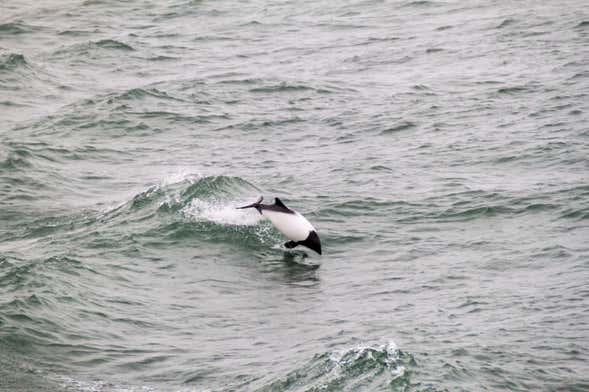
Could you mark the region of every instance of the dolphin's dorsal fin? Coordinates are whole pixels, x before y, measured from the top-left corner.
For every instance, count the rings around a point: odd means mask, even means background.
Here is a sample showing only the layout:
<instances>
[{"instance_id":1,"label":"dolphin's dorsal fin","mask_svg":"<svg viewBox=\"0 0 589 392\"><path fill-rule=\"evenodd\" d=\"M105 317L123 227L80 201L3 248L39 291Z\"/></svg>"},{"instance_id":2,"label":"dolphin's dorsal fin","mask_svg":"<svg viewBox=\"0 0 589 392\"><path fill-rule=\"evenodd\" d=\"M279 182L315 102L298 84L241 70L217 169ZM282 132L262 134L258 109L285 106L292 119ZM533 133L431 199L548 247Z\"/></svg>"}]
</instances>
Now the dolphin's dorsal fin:
<instances>
[{"instance_id":1,"label":"dolphin's dorsal fin","mask_svg":"<svg viewBox=\"0 0 589 392\"><path fill-rule=\"evenodd\" d=\"M283 208L288 209L280 199L276 197L275 200L275 205L276 205Z\"/></svg>"}]
</instances>

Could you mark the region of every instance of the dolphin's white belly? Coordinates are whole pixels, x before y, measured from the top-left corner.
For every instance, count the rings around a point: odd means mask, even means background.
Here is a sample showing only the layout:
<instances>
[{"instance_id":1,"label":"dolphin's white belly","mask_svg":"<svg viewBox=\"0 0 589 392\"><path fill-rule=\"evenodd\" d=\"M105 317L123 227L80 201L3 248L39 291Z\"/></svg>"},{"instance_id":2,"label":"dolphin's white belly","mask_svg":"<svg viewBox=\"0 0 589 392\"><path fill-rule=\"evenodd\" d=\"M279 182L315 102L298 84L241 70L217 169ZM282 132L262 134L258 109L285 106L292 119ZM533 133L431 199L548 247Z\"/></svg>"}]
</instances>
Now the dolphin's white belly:
<instances>
[{"instance_id":1,"label":"dolphin's white belly","mask_svg":"<svg viewBox=\"0 0 589 392\"><path fill-rule=\"evenodd\" d=\"M304 241L308 236L310 232L315 230L314 228L307 219L297 212L293 214L280 212L264 209L262 211L262 215L269 219L279 231L280 231L289 239L293 241Z\"/></svg>"}]
</instances>

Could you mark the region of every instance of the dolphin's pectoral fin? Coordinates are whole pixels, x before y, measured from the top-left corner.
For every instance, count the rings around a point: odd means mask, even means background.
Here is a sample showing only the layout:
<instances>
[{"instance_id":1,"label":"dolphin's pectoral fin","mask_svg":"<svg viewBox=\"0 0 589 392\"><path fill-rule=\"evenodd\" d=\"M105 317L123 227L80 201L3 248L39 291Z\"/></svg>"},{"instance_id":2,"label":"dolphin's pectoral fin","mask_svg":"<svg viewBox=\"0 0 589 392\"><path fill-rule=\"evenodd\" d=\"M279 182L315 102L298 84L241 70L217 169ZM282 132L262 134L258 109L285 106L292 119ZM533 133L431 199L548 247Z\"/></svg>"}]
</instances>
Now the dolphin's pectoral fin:
<instances>
[{"instance_id":1,"label":"dolphin's pectoral fin","mask_svg":"<svg viewBox=\"0 0 589 392\"><path fill-rule=\"evenodd\" d=\"M291 249L297 246L298 244L299 246L298 242L293 241L289 241L284 244L284 245L286 248Z\"/></svg>"}]
</instances>

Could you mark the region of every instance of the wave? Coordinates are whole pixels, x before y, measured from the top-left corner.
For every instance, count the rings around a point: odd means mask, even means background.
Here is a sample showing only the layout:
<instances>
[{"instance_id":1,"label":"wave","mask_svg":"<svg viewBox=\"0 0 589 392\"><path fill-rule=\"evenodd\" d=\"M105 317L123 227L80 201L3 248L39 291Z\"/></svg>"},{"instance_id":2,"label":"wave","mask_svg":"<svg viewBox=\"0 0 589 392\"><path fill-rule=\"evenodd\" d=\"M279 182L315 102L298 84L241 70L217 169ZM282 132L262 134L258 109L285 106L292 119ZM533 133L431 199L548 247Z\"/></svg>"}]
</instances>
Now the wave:
<instances>
[{"instance_id":1,"label":"wave","mask_svg":"<svg viewBox=\"0 0 589 392\"><path fill-rule=\"evenodd\" d=\"M86 59L91 52L103 51L120 52L118 51L130 52L135 50L132 46L121 41L110 39L103 39L96 41L91 41L83 43L78 43L67 46L63 46L52 53L52 57L59 59L60 58L71 60L72 56L82 56Z\"/></svg>"},{"instance_id":2,"label":"wave","mask_svg":"<svg viewBox=\"0 0 589 392\"><path fill-rule=\"evenodd\" d=\"M417 126L415 123L408 121L403 121L401 122L393 125L383 130L382 130L380 134L383 135L395 133L409 129L414 128Z\"/></svg>"},{"instance_id":3,"label":"wave","mask_svg":"<svg viewBox=\"0 0 589 392\"><path fill-rule=\"evenodd\" d=\"M216 83L220 85L235 85L248 87L248 91L252 93L286 93L309 92L313 92L321 94L329 94L342 89L341 87L329 83L325 83L321 85L315 85L311 83L300 81L290 81L255 78L238 78L243 75L237 73L215 75L216 78L224 78Z\"/></svg>"},{"instance_id":4,"label":"wave","mask_svg":"<svg viewBox=\"0 0 589 392\"><path fill-rule=\"evenodd\" d=\"M28 25L21 22L9 22L0 24L0 35L17 35L31 33L36 29L32 26Z\"/></svg>"},{"instance_id":5,"label":"wave","mask_svg":"<svg viewBox=\"0 0 589 392\"><path fill-rule=\"evenodd\" d=\"M237 210L236 206L242 205L256 198L261 192L257 187L239 177L225 176L208 176L202 177L189 175L180 182L152 186L147 190L136 195L130 200L104 212L99 219L102 223L116 230L119 225L140 222L142 231L136 234L148 244L158 246L164 243L176 243L186 240L201 240L209 242L233 243L242 246L256 246L261 243L272 244L278 240L276 233L267 223L259 224L261 219L256 211L249 210L245 211Z\"/></svg>"},{"instance_id":6,"label":"wave","mask_svg":"<svg viewBox=\"0 0 589 392\"><path fill-rule=\"evenodd\" d=\"M25 58L22 54L11 53L9 54L0 56L0 71L12 71L19 68L27 68L29 65Z\"/></svg>"},{"instance_id":7,"label":"wave","mask_svg":"<svg viewBox=\"0 0 589 392\"><path fill-rule=\"evenodd\" d=\"M60 162L62 158L71 159L75 159L74 152L84 150L83 148L71 150L61 147L56 148L44 142L31 142L25 143L18 141L8 141L5 143L6 153L6 157L4 161L0 160L0 175L3 168L17 169L20 167L29 168L38 164L38 169L48 162Z\"/></svg>"},{"instance_id":8,"label":"wave","mask_svg":"<svg viewBox=\"0 0 589 392\"><path fill-rule=\"evenodd\" d=\"M101 48L111 49L115 49L127 51L134 51L134 48L129 45L119 41L110 39L103 39L105 40L100 40L96 42L95 41L95 45Z\"/></svg>"},{"instance_id":9,"label":"wave","mask_svg":"<svg viewBox=\"0 0 589 392\"><path fill-rule=\"evenodd\" d=\"M496 93L503 94L514 94L531 91L530 90L527 86L511 86L509 87L499 88Z\"/></svg>"},{"instance_id":10,"label":"wave","mask_svg":"<svg viewBox=\"0 0 589 392\"><path fill-rule=\"evenodd\" d=\"M439 6L440 4L436 3L438 2L423 0L417 0L413 1L407 1L400 5L400 7L417 8L424 8L428 7Z\"/></svg>"},{"instance_id":11,"label":"wave","mask_svg":"<svg viewBox=\"0 0 589 392\"><path fill-rule=\"evenodd\" d=\"M128 203L130 207L135 209L143 207L149 204L158 203L158 211L179 211L187 208L195 211L194 207L206 202L210 206L215 205L219 207L225 203L230 202L243 197L242 194L254 194L261 191L256 187L239 177L227 176L207 176L203 177L187 175L185 179L175 183L163 183L163 185L155 185L143 192L134 196L132 200Z\"/></svg>"},{"instance_id":12,"label":"wave","mask_svg":"<svg viewBox=\"0 0 589 392\"><path fill-rule=\"evenodd\" d=\"M158 246L174 244L185 241L200 241L220 243L231 243L238 246L257 247L261 244L272 246L281 239L269 223L261 220L259 214L253 210L238 210L234 207L248 203L257 198L262 193L259 188L239 177L225 176L206 176L186 175L178 182L164 181L160 184L152 186L127 200L105 209L92 211L87 209L76 214L63 213L59 215L28 218L26 225L20 225L11 230L4 239L8 241L40 241L38 246L45 246L66 241L77 241L82 249L115 249L124 250L138 242L142 246ZM21 167L27 163L12 159L1 164Z\"/></svg>"},{"instance_id":13,"label":"wave","mask_svg":"<svg viewBox=\"0 0 589 392\"><path fill-rule=\"evenodd\" d=\"M5 159L0 161L0 173L1 175L5 169L8 173L22 168L28 168L32 166L30 158L32 154L28 149L23 147L19 148L10 149Z\"/></svg>"},{"instance_id":14,"label":"wave","mask_svg":"<svg viewBox=\"0 0 589 392\"><path fill-rule=\"evenodd\" d=\"M500 24L496 26L496 29L500 29L514 25L517 21L515 19L511 18L505 18Z\"/></svg>"},{"instance_id":15,"label":"wave","mask_svg":"<svg viewBox=\"0 0 589 392\"><path fill-rule=\"evenodd\" d=\"M410 369L417 365L413 356L398 349L393 341L386 344L372 345L362 345L317 355L307 364L290 372L280 379L260 388L259 392L274 391L339 391L376 390L395 388L410 388Z\"/></svg>"},{"instance_id":16,"label":"wave","mask_svg":"<svg viewBox=\"0 0 589 392\"><path fill-rule=\"evenodd\" d=\"M81 37L85 36L89 36L95 33L97 33L97 31L83 30L73 30L67 29L69 30L63 30L57 33L58 35L63 36Z\"/></svg>"},{"instance_id":17,"label":"wave","mask_svg":"<svg viewBox=\"0 0 589 392\"><path fill-rule=\"evenodd\" d=\"M87 100L86 103L93 103L97 101L105 101L109 103L119 100L136 100L148 98L153 98L166 100L179 101L183 101L182 99L175 97L171 95L165 91L155 88L135 88L121 92L112 94L110 94L102 98L91 100Z\"/></svg>"},{"instance_id":18,"label":"wave","mask_svg":"<svg viewBox=\"0 0 589 392\"><path fill-rule=\"evenodd\" d=\"M250 89L250 92L255 93L273 93L280 92L278 93L313 91L322 94L327 94L333 92L329 90L324 88L318 88L304 84L296 84L284 82L281 82L277 84L267 84L267 85Z\"/></svg>"},{"instance_id":19,"label":"wave","mask_svg":"<svg viewBox=\"0 0 589 392\"><path fill-rule=\"evenodd\" d=\"M18 53L5 53L0 55L0 90L11 92L5 96L10 100L4 100L3 104L7 106L12 106L29 109L35 105L32 103L38 99L42 100L55 93L59 93L61 86L55 77L41 65L33 62L22 54Z\"/></svg>"}]
</instances>

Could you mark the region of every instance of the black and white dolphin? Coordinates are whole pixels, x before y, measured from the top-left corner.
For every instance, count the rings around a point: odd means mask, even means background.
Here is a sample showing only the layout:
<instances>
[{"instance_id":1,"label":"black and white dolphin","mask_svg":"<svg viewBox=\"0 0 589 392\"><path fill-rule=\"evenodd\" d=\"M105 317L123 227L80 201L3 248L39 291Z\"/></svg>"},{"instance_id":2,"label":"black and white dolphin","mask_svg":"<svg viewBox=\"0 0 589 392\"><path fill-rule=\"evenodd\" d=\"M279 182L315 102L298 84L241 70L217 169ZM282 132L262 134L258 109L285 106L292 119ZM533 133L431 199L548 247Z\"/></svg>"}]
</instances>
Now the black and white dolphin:
<instances>
[{"instance_id":1,"label":"black and white dolphin","mask_svg":"<svg viewBox=\"0 0 589 392\"><path fill-rule=\"evenodd\" d=\"M258 212L271 221L280 232L281 232L290 240L283 245L290 249L302 244L321 255L321 245L319 237L315 229L306 218L296 211L289 209L279 198L275 198L275 203L270 205L261 203L264 197L260 197L256 202L242 207L238 207L238 209L255 208Z\"/></svg>"}]
</instances>

